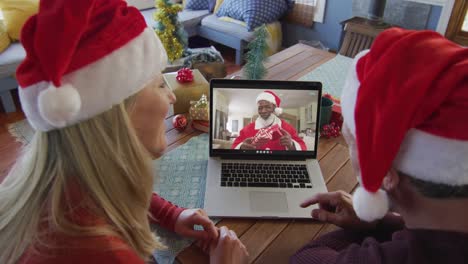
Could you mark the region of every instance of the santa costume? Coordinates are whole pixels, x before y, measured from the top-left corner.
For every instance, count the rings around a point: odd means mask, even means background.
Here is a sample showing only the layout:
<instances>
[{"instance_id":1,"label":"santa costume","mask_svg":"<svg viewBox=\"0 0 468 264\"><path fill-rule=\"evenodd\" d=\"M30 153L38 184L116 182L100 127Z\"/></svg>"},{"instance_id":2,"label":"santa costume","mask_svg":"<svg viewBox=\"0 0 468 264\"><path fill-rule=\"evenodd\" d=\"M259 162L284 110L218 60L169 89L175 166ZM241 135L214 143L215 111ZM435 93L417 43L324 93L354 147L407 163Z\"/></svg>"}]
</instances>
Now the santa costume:
<instances>
[{"instance_id":1,"label":"santa costume","mask_svg":"<svg viewBox=\"0 0 468 264\"><path fill-rule=\"evenodd\" d=\"M277 117L282 114L282 108L280 108L281 100L273 91L264 91L257 96L256 103L263 100L275 104L275 113L270 115L266 120L259 116L256 120L245 127L240 132L239 137L236 138L232 146L233 149L240 149L242 142L248 138L254 138L256 135L261 137L261 134L268 134L268 129L264 133L264 129L275 126L280 127L289 133L290 135L296 150L303 151L307 150L305 142L297 135L296 129L285 121ZM281 145L279 137L270 138L272 140L261 146L257 146L257 149L262 150L288 150L285 146Z\"/></svg>"}]
</instances>

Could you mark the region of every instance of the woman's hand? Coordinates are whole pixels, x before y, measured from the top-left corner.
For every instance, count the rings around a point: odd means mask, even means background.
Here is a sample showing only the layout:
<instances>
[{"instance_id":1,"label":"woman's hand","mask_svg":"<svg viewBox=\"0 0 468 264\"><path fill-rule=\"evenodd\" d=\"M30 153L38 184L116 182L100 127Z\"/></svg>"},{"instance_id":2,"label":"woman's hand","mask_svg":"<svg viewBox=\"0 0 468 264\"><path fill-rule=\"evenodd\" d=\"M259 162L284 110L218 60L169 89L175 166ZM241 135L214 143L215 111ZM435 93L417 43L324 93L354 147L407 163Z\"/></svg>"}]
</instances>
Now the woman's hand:
<instances>
[{"instance_id":1,"label":"woman's hand","mask_svg":"<svg viewBox=\"0 0 468 264\"><path fill-rule=\"evenodd\" d=\"M218 241L216 244L212 244L210 251L210 264L243 264L248 262L248 253L246 248L238 238L234 231L228 229L228 228L224 226L220 228L220 233Z\"/></svg>"},{"instance_id":2,"label":"woman's hand","mask_svg":"<svg viewBox=\"0 0 468 264\"><path fill-rule=\"evenodd\" d=\"M376 222L371 222L371 223L360 220L357 216L353 207L352 201L352 197L350 194L343 191L338 191L334 192L317 194L303 202L300 206L304 208L314 204L318 204L320 209L312 209L311 216L315 219L337 225L343 228L362 229L368 229L375 228Z\"/></svg>"},{"instance_id":3,"label":"woman's hand","mask_svg":"<svg viewBox=\"0 0 468 264\"><path fill-rule=\"evenodd\" d=\"M208 217L206 213L201 209L185 209L179 216L175 224L175 232L180 235L186 237L192 238L198 240L204 244L208 245L213 242L217 241L218 237L218 231L214 224ZM195 230L193 225L199 225L203 227L203 230Z\"/></svg>"}]
</instances>

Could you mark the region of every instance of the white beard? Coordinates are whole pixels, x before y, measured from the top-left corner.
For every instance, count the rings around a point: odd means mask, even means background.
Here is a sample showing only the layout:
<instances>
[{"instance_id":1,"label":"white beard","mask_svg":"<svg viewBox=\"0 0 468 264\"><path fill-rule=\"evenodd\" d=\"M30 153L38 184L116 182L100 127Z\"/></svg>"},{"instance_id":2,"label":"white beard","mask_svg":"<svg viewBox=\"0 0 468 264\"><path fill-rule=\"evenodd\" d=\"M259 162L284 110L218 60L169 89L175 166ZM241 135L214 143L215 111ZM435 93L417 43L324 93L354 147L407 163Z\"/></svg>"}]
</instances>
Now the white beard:
<instances>
[{"instance_id":1,"label":"white beard","mask_svg":"<svg viewBox=\"0 0 468 264\"><path fill-rule=\"evenodd\" d=\"M270 115L266 120L261 117L262 116L257 117L256 121L255 122L255 129L259 129L268 127L272 125L277 124L280 126L281 126L281 121L276 115L272 114L270 114Z\"/></svg>"}]
</instances>

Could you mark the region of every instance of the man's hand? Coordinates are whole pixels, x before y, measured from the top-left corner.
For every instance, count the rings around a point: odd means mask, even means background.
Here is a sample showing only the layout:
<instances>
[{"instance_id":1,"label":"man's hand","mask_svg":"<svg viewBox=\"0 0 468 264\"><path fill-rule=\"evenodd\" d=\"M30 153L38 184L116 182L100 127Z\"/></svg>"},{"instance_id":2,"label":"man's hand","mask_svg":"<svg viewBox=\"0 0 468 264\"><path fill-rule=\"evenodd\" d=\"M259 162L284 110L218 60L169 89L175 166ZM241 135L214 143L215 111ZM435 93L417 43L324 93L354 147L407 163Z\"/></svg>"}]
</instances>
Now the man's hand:
<instances>
[{"instance_id":1,"label":"man's hand","mask_svg":"<svg viewBox=\"0 0 468 264\"><path fill-rule=\"evenodd\" d=\"M212 221L208 217L204 210L200 209L185 209L179 216L175 224L175 232L180 235L186 237L193 238L200 241L204 244L209 244L218 239L218 231ZM198 225L202 226L204 230L199 231L194 229L194 225Z\"/></svg>"},{"instance_id":2,"label":"man's hand","mask_svg":"<svg viewBox=\"0 0 468 264\"><path fill-rule=\"evenodd\" d=\"M220 228L220 233L218 241L216 244L212 244L210 252L210 264L243 264L248 263L248 253L246 248L238 238L234 231L230 230L224 226Z\"/></svg>"},{"instance_id":3,"label":"man's hand","mask_svg":"<svg viewBox=\"0 0 468 264\"><path fill-rule=\"evenodd\" d=\"M249 150L255 150L256 148L256 146L252 144L253 138L254 137L249 137L251 138L246 138L241 144L240 149Z\"/></svg>"},{"instance_id":4,"label":"man's hand","mask_svg":"<svg viewBox=\"0 0 468 264\"><path fill-rule=\"evenodd\" d=\"M291 136L287 131L282 128L280 128L280 130L283 135L280 139L280 144L286 148L288 150L294 150L296 149Z\"/></svg>"},{"instance_id":5,"label":"man's hand","mask_svg":"<svg viewBox=\"0 0 468 264\"><path fill-rule=\"evenodd\" d=\"M371 223L360 220L355 213L352 202L352 197L350 194L343 191L335 191L337 192L321 193L316 195L303 202L300 206L304 208L314 204L319 204L319 209L312 210L311 215L314 219L334 224L343 228L362 229L368 229L375 228L376 222Z\"/></svg>"}]
</instances>

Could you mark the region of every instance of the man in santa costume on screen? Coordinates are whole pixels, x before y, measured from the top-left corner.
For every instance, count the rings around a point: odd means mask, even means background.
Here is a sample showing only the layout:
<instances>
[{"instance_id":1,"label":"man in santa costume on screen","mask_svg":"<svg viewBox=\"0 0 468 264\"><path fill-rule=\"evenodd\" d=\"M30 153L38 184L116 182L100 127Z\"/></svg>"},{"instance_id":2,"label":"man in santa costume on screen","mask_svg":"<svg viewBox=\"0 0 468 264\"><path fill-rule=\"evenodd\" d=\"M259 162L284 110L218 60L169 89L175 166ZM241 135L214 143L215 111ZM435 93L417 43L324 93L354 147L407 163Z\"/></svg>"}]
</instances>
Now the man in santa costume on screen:
<instances>
[{"instance_id":1,"label":"man in santa costume on screen","mask_svg":"<svg viewBox=\"0 0 468 264\"><path fill-rule=\"evenodd\" d=\"M306 150L305 142L298 136L294 127L278 117L282 112L282 108L280 108L281 100L273 91L264 91L257 96L256 101L259 115L256 120L245 127L240 132L239 138L237 137L232 146L233 149L256 150Z\"/></svg>"},{"instance_id":2,"label":"man in santa costume on screen","mask_svg":"<svg viewBox=\"0 0 468 264\"><path fill-rule=\"evenodd\" d=\"M468 49L451 42L434 31L415 31L393 28L379 34L370 50L359 53L355 58L343 90L341 103L344 120L343 134L349 146L351 164L360 184L352 196L342 191L318 194L303 202L302 208L317 203L319 207L310 211L314 219L338 225L344 229L329 233L309 243L291 258L291 263L374 263L396 264L401 263L468 263Z\"/></svg>"}]
</instances>

